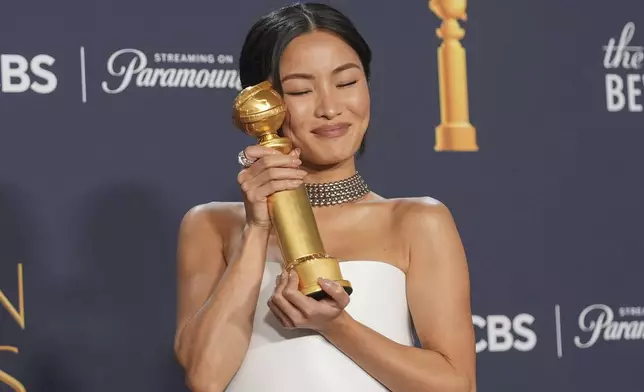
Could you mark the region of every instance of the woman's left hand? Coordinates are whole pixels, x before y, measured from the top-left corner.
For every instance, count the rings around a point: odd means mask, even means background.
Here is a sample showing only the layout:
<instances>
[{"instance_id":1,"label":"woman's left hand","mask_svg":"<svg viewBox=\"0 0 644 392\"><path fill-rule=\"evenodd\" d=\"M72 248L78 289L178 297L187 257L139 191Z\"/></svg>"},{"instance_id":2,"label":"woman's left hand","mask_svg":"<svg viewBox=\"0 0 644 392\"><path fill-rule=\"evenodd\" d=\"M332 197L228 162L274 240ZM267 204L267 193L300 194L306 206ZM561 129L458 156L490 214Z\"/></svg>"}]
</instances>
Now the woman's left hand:
<instances>
[{"instance_id":1,"label":"woman's left hand","mask_svg":"<svg viewBox=\"0 0 644 392\"><path fill-rule=\"evenodd\" d=\"M306 296L298 290L298 283L299 279L294 270L289 273L284 272L276 278L276 287L272 296L268 301L268 306L284 327L290 329L297 328L310 329L321 332L333 326L344 312L345 307L349 304L349 296L341 286L333 281L321 278L318 283L330 298L325 298L319 301Z\"/></svg>"}]
</instances>

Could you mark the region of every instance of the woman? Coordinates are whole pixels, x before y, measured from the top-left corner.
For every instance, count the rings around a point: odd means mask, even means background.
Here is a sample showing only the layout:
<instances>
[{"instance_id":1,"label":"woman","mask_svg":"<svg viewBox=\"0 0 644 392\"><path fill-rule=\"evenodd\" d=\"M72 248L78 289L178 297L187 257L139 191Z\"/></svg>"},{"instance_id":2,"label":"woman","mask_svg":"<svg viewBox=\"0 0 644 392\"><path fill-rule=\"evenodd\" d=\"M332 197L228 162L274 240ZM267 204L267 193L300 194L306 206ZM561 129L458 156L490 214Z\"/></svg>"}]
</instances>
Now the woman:
<instances>
[{"instance_id":1,"label":"woman","mask_svg":"<svg viewBox=\"0 0 644 392\"><path fill-rule=\"evenodd\" d=\"M278 9L260 19L249 32L240 55L240 74L244 88L269 79L284 98L288 114L281 131L297 148L288 156L260 146L248 146L239 156L243 166L237 178L244 195L244 203L211 203L194 207L185 216L180 228L178 259L178 315L175 351L186 372L187 383L194 392L214 391L255 392L330 391L475 392L475 349L470 311L468 270L462 245L448 208L430 197L387 200L368 190L357 172L353 156L362 149L370 115L369 76L371 51L349 20L335 9L319 4L297 4ZM271 225L266 202L268 196L277 191L334 182L339 193L355 195L336 205L313 207L326 251L341 260L342 274L356 289L350 298L337 284L321 279L320 284L332 299L316 301L299 293L297 275L281 273L281 254ZM326 197L309 193L313 205L324 204ZM413 346L412 319L422 348Z\"/></svg>"}]
</instances>

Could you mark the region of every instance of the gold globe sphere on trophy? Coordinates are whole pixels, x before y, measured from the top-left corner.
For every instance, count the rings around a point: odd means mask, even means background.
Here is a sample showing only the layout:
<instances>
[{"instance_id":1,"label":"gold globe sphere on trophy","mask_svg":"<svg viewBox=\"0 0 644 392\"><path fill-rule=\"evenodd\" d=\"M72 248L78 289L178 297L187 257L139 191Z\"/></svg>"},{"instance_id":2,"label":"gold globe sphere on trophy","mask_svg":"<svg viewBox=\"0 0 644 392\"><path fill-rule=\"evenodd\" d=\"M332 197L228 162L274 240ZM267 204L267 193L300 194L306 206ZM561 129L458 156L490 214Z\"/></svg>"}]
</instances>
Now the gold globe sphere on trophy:
<instances>
[{"instance_id":1,"label":"gold globe sphere on trophy","mask_svg":"<svg viewBox=\"0 0 644 392\"><path fill-rule=\"evenodd\" d=\"M478 151L476 131L469 118L469 112L466 57L465 51L460 42L465 35L465 31L460 27L458 20L467 21L466 9L467 5L467 0L429 0L429 9L442 20L441 26L436 30L437 36L444 40L438 50L439 81L441 113L441 124L436 127L436 136L435 151Z\"/></svg>"},{"instance_id":2,"label":"gold globe sphere on trophy","mask_svg":"<svg viewBox=\"0 0 644 392\"><path fill-rule=\"evenodd\" d=\"M324 248L305 186L301 186L295 189L276 192L268 198L268 207L272 222L275 229L283 258L284 268L288 271L295 270L299 278L299 291L308 296L317 299L321 299L327 296L317 282L320 277L335 281L342 286L347 293L351 294L353 290L350 282L343 278L338 260L325 252ZM253 86L247 87L240 92L233 103L233 124L247 134L258 139L258 145L276 149L286 155L294 148L290 139L279 136L277 132L281 127L286 115L286 107L279 93L273 89L270 82L266 81Z\"/></svg>"}]
</instances>

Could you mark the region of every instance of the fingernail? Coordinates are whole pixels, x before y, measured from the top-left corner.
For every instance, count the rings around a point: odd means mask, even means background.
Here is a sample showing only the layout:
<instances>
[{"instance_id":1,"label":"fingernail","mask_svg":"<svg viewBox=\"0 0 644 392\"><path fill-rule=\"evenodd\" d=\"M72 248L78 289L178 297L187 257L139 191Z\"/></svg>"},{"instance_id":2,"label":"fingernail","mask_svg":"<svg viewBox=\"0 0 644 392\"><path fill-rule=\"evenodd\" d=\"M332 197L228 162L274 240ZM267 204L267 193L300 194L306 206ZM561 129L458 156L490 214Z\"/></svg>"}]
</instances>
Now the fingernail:
<instances>
[{"instance_id":1,"label":"fingernail","mask_svg":"<svg viewBox=\"0 0 644 392\"><path fill-rule=\"evenodd\" d=\"M308 174L306 171L302 170L298 170L298 174L304 177L305 176Z\"/></svg>"},{"instance_id":2,"label":"fingernail","mask_svg":"<svg viewBox=\"0 0 644 392\"><path fill-rule=\"evenodd\" d=\"M303 162L301 160L296 158L297 159L293 159L293 163L297 165L299 165Z\"/></svg>"},{"instance_id":3,"label":"fingernail","mask_svg":"<svg viewBox=\"0 0 644 392\"><path fill-rule=\"evenodd\" d=\"M322 278L320 282L320 284L326 287L331 287L331 286L333 282L325 278Z\"/></svg>"},{"instance_id":4,"label":"fingernail","mask_svg":"<svg viewBox=\"0 0 644 392\"><path fill-rule=\"evenodd\" d=\"M291 270L289 274L290 277L294 277L296 276L296 272L292 270Z\"/></svg>"}]
</instances>

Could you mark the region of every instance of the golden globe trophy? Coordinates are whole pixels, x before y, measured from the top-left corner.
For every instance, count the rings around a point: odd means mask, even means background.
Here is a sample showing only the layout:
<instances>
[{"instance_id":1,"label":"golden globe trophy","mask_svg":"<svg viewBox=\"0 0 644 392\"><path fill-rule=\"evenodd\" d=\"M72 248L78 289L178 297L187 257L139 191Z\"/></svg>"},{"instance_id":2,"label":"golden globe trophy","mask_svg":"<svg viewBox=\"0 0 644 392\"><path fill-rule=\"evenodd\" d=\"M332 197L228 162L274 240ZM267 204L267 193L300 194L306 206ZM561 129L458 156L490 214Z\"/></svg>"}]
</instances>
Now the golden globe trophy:
<instances>
[{"instance_id":1,"label":"golden globe trophy","mask_svg":"<svg viewBox=\"0 0 644 392\"><path fill-rule=\"evenodd\" d=\"M347 293L351 294L353 290L349 281L343 279L338 260L325 252L306 189L303 184L296 189L276 192L268 198L268 207L272 222L275 229L283 258L284 266L287 271L294 269L299 276L299 291L308 296L319 300L327 296L317 282L320 277L335 281L342 286ZM285 137L281 137L276 133L281 127L286 115L286 108L282 98L269 82L265 82L243 89L233 101L233 122L237 128L258 139L259 145L276 149L287 155L293 149L291 140Z\"/></svg>"},{"instance_id":2,"label":"golden globe trophy","mask_svg":"<svg viewBox=\"0 0 644 392\"><path fill-rule=\"evenodd\" d=\"M465 51L460 42L465 35L465 31L460 26L458 20L467 21L466 8L467 0L429 0L429 9L442 20L441 26L436 30L437 36L443 40L438 52L439 81L441 113L441 124L436 127L436 136L435 151L478 151L475 129L470 122L469 113L466 56Z\"/></svg>"}]
</instances>

